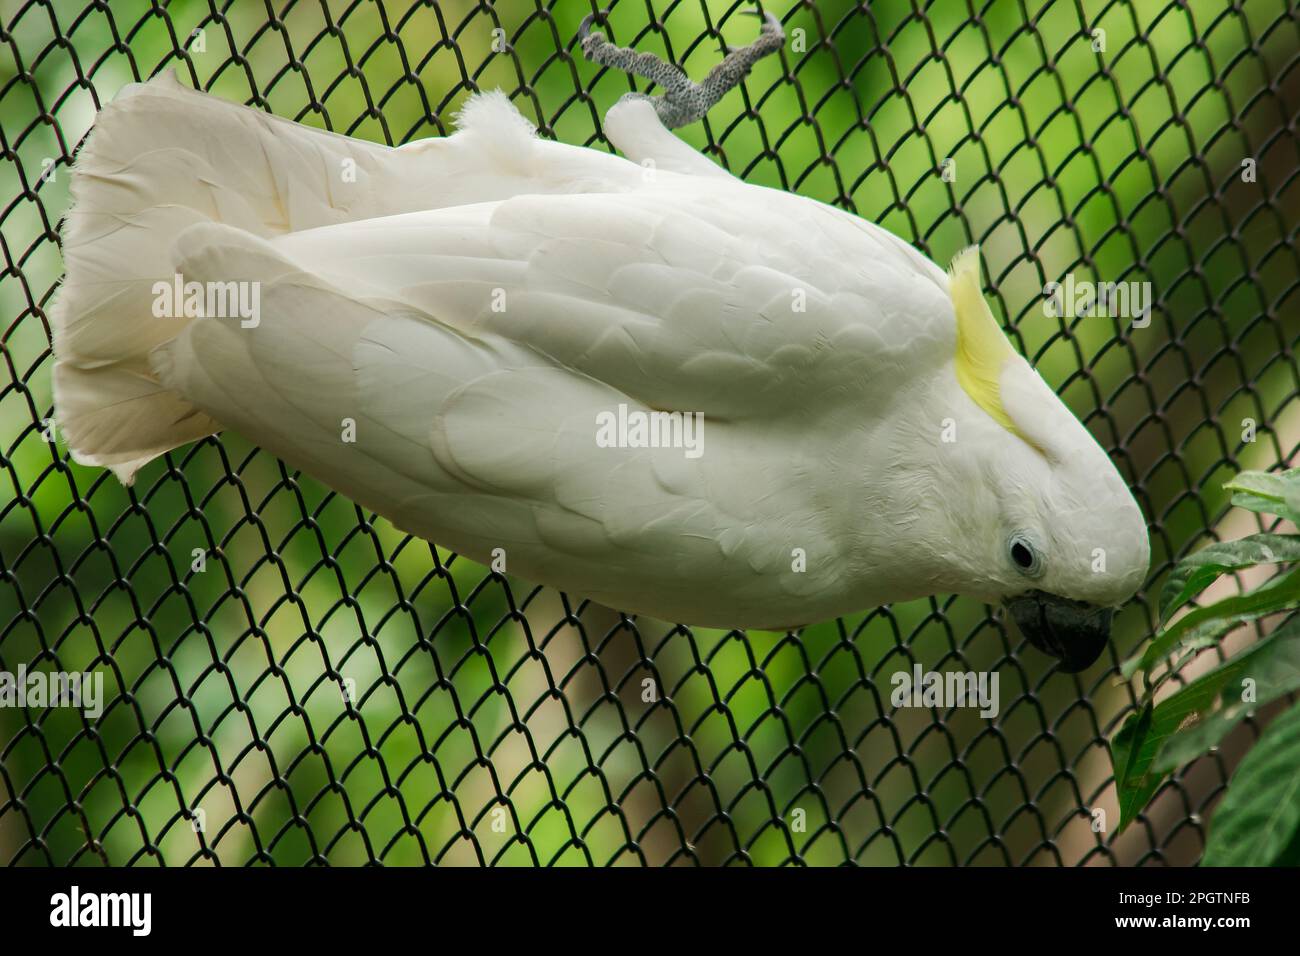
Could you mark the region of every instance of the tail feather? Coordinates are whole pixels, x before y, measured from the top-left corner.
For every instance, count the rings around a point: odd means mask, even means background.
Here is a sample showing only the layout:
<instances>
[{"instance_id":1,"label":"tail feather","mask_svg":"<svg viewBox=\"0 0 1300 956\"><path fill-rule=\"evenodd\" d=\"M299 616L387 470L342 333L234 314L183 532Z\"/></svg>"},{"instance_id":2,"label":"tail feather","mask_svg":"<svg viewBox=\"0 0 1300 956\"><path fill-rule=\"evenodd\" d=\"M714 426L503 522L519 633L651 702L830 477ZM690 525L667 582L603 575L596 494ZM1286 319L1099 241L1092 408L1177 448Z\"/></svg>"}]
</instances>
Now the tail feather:
<instances>
[{"instance_id":1,"label":"tail feather","mask_svg":"<svg viewBox=\"0 0 1300 956\"><path fill-rule=\"evenodd\" d=\"M55 419L75 461L110 468L128 485L141 466L170 449L218 431L222 425L158 382L149 357L154 349L178 336L192 319L155 315L155 283L172 281L178 265L175 242L189 227L206 222L224 223L263 237L345 221L372 214L376 174L393 150L306 127L184 88L171 74L128 87L103 110L77 158L71 185L73 205L65 219L62 234L66 276L53 306Z\"/></svg>"},{"instance_id":2,"label":"tail feather","mask_svg":"<svg viewBox=\"0 0 1300 956\"><path fill-rule=\"evenodd\" d=\"M75 461L109 468L127 485L141 466L174 447L218 431L223 426L160 382L151 353L177 338L192 320L154 316L155 283L173 281L188 254L177 246L182 236L213 236L194 226L213 222L261 239L357 220L493 200L524 192L570 192L603 182L623 189L640 180L640 168L614 156L535 140L532 129L501 94L479 95L465 107L461 131L453 136L419 141L396 149L318 130L191 90L168 74L126 88L103 109L79 154L72 177L73 206L62 225L66 277L53 307L55 418Z\"/></svg>"}]
</instances>

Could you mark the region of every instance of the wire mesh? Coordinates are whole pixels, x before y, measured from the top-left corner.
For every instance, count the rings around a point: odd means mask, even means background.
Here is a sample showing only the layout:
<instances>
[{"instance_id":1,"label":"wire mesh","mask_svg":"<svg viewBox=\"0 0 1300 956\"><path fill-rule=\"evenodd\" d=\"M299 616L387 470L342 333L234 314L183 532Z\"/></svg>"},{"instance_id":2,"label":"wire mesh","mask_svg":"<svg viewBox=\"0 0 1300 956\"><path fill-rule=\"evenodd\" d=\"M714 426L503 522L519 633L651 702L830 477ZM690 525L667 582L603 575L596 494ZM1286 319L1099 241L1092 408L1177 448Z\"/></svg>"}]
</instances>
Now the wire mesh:
<instances>
[{"instance_id":1,"label":"wire mesh","mask_svg":"<svg viewBox=\"0 0 1300 956\"><path fill-rule=\"evenodd\" d=\"M1202 849L1206 817L1252 727L1174 777L1138 823L1119 837L1106 742L1134 704L1116 666L1150 631L1152 590L1177 556L1204 539L1242 532L1218 485L1237 470L1289 460L1300 441L1296 248L1300 29L1290 1L918 3L914 0L770 4L787 28L787 45L683 136L741 177L831 202L884 225L941 262L972 241L982 244L994 304L1018 344L1118 462L1150 521L1154 559L1148 587L1117 618L1113 648L1086 675L1059 675L987 606L949 596L877 609L787 634L709 631L633 617L508 577L412 538L230 434L173 451L124 490L106 472L70 465L51 416L49 304L61 274L57 224L67 208L68 169L97 109L125 84L173 68L188 84L313 125L392 144L441 133L469 91L500 86L547 137L606 149L599 117L633 82L583 61L573 38L591 2L61 2L8 2L0 19L0 316L0 470L0 670L99 671L107 676L102 715L33 706L0 708L0 861L13 864L833 864L1081 864L1195 862ZM745 3L614 0L605 23L615 42L664 53L698 77L756 28ZM919 664L930 670L997 671L1001 712L989 721L961 709L894 707L890 676ZM1064 276L1152 283L1151 322L1044 314L1043 286Z\"/></svg>"}]
</instances>

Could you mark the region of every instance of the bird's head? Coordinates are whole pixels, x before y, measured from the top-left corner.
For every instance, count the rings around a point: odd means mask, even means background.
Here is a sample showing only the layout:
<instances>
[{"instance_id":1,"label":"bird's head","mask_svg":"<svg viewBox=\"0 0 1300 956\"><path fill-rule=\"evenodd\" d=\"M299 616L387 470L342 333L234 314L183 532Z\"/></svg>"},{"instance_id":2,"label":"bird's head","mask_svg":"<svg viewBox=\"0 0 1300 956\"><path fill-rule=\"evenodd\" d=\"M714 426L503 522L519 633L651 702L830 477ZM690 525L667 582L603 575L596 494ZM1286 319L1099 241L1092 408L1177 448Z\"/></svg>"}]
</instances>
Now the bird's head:
<instances>
[{"instance_id":1,"label":"bird's head","mask_svg":"<svg viewBox=\"0 0 1300 956\"><path fill-rule=\"evenodd\" d=\"M1144 580L1150 562L1146 520L1108 455L1006 338L988 308L980 289L978 253L972 249L957 257L948 275L958 329L957 352L953 367L962 390L974 403L966 436L954 447L962 490L957 494L958 507L946 516L956 537L964 545L963 566L970 592L1005 604L1030 643L1059 660L1063 670L1074 672L1090 666L1105 648L1113 609L1133 596Z\"/></svg>"}]
</instances>

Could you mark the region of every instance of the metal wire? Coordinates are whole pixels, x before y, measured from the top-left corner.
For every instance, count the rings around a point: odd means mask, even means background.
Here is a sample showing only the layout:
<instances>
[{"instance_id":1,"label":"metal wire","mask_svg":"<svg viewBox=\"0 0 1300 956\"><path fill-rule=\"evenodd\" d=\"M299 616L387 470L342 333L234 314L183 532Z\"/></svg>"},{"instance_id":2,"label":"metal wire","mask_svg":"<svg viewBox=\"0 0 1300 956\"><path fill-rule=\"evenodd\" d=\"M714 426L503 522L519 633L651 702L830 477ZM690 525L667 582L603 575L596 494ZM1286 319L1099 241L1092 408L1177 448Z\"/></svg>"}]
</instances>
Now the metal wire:
<instances>
[{"instance_id":1,"label":"metal wire","mask_svg":"<svg viewBox=\"0 0 1300 956\"><path fill-rule=\"evenodd\" d=\"M1175 776L1138 825L1119 837L1105 743L1134 703L1115 668L1150 628L1150 585L1120 617L1111 654L1082 678L1057 674L988 608L951 597L875 610L787 635L703 631L630 617L515 580L412 539L230 435L177 450L124 491L105 473L72 465L51 434L49 305L59 279L58 222L67 207L67 170L96 110L125 83L174 68L192 85L315 125L392 144L445 132L450 113L470 90L501 85L546 136L603 147L599 117L630 82L582 61L572 37L591 3L176 2L17 2L0 25L0 304L0 466L13 497L0 505L0 670L100 670L108 680L102 715L30 706L0 709L0 861L17 864L469 863L474 864L1188 863L1200 856L1207 813L1248 736ZM1293 456L1300 437L1297 298L1297 19L1291 2L1145 4L828 2L772 7L791 40L686 137L741 177L833 202L889 227L940 261L973 240L983 244L994 298L1023 349L1118 461L1152 523L1153 583L1198 539L1236 533L1218 484L1241 467L1265 467ZM744 4L618 0L604 22L618 43L662 51L698 76L755 28ZM890 677L920 661L926 668L999 672L1001 713L987 722L961 710L893 706ZM1151 326L1098 317L1044 318L1041 288L1065 273L1153 284Z\"/></svg>"}]
</instances>

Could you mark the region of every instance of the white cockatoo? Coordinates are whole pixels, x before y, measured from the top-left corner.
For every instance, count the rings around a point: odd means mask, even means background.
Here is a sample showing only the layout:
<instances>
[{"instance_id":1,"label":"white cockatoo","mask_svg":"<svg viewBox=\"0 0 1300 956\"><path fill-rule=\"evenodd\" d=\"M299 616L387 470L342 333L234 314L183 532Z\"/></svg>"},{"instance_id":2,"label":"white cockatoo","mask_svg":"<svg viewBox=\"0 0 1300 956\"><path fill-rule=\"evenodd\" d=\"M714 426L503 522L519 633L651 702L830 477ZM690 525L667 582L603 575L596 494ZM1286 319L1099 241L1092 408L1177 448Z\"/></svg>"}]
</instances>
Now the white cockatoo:
<instances>
[{"instance_id":1,"label":"white cockatoo","mask_svg":"<svg viewBox=\"0 0 1300 956\"><path fill-rule=\"evenodd\" d=\"M664 95L628 94L607 112L604 131L625 157L543 140L501 92L476 95L463 107L456 134L391 148L314 129L184 88L170 75L127 87L101 112L77 159L63 238L67 274L54 311L56 419L75 462L111 468L125 484L151 459L190 441L230 428L406 530L486 563L503 556L510 572L624 610L691 625L787 629L877 605L951 591L1009 605L1029 640L1076 671L1101 653L1112 608L1141 585L1150 560L1143 516L1108 456L1006 339L983 299L977 252L960 253L947 272L886 230L812 199L742 183L667 131L697 118L785 37L771 16L754 45L733 52L698 86L658 58L614 46L584 23L582 49L591 60L655 79Z\"/></svg>"}]
</instances>

